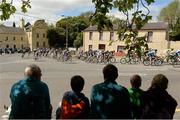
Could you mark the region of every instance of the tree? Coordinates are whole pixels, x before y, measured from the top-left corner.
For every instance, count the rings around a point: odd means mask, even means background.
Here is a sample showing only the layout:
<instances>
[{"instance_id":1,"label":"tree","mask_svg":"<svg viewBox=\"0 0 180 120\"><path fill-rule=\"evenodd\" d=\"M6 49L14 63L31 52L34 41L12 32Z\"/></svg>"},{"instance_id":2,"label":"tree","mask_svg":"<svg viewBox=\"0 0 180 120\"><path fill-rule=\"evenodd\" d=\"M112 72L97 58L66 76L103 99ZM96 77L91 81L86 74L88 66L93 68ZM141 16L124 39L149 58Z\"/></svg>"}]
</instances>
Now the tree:
<instances>
[{"instance_id":1,"label":"tree","mask_svg":"<svg viewBox=\"0 0 180 120\"><path fill-rule=\"evenodd\" d=\"M58 32L58 31L55 27L51 26L49 26L49 28L47 32L47 36L50 47L59 47L63 48L65 45L65 36L59 33Z\"/></svg>"},{"instance_id":2,"label":"tree","mask_svg":"<svg viewBox=\"0 0 180 120\"><path fill-rule=\"evenodd\" d=\"M13 0L10 1L10 2L6 0L2 0L2 2L0 4L0 12L1 10L0 15L0 20L6 20L10 18L10 16L16 12L16 9L14 5L13 4ZM27 13L27 8L31 8L30 4L30 0L22 0L21 11L25 13L26 11Z\"/></svg>"},{"instance_id":3,"label":"tree","mask_svg":"<svg viewBox=\"0 0 180 120\"><path fill-rule=\"evenodd\" d=\"M169 23L170 29L170 39L175 40L180 40L180 1L178 0L173 0L169 5L163 8L160 12L159 17L158 15L158 20L165 21Z\"/></svg>"},{"instance_id":4,"label":"tree","mask_svg":"<svg viewBox=\"0 0 180 120\"><path fill-rule=\"evenodd\" d=\"M113 28L113 26L112 22L107 15L113 8L113 10L117 9L120 12L124 14L126 16L126 20L120 25L118 27L118 33L119 39L121 39L125 40L126 48L126 49L130 49L133 48L138 55L141 56L141 50L145 47L147 47L147 41L145 36L143 37L138 37L138 30L140 30L152 17L153 16L149 16L150 11L149 11L148 7L152 2L153 4L154 0L92 0L92 1L95 5L96 10L95 11L95 12L91 18L91 21L92 23L97 25L99 31L101 31L105 28L107 28L110 30L114 29ZM146 11L145 13L143 10L144 8ZM120 37L122 36L122 33L124 37Z\"/></svg>"},{"instance_id":5,"label":"tree","mask_svg":"<svg viewBox=\"0 0 180 120\"><path fill-rule=\"evenodd\" d=\"M77 37L75 38L77 39L75 39L73 44L76 49L77 49L83 45L83 33L81 32L82 33L78 33Z\"/></svg>"},{"instance_id":6,"label":"tree","mask_svg":"<svg viewBox=\"0 0 180 120\"><path fill-rule=\"evenodd\" d=\"M70 17L66 17L60 20L56 23L56 27L59 28L63 28L64 30L64 36L66 31L67 32L68 29L68 47L72 47L74 46L75 48L74 43L74 42L79 33L83 32L81 31L83 30L89 26L90 24L90 23L89 19L92 14L92 12L84 12L86 13L82 13L80 16Z\"/></svg>"}]
</instances>

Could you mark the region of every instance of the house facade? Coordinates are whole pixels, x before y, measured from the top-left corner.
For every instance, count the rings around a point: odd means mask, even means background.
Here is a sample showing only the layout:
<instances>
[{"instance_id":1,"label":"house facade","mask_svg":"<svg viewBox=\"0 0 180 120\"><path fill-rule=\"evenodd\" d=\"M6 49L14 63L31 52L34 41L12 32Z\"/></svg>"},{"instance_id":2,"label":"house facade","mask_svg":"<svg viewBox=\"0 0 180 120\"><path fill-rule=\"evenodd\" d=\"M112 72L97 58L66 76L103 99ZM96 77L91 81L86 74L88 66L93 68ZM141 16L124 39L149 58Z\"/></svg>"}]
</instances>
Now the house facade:
<instances>
[{"instance_id":1,"label":"house facade","mask_svg":"<svg viewBox=\"0 0 180 120\"><path fill-rule=\"evenodd\" d=\"M89 49L96 50L104 50L113 51L117 52L124 49L125 43L124 41L120 41L118 38L116 26L115 26L113 31L103 30L105 31L100 32L98 31L96 26L91 26L84 30L83 35L83 50L86 51L91 50ZM157 49L159 53L163 52L165 49L170 48L171 48L168 36L168 23L164 22L156 22L152 23L148 23L140 30L139 30L138 34L139 38L141 36L147 36L147 39L149 48L156 49ZM180 44L178 45L177 45L180 49ZM112 43L111 45L109 44Z\"/></svg>"},{"instance_id":2,"label":"house facade","mask_svg":"<svg viewBox=\"0 0 180 120\"><path fill-rule=\"evenodd\" d=\"M29 23L25 24L25 22L22 18L20 25L20 27L9 27L2 25L0 25L0 48L31 48L31 50L33 49L45 47L49 47L48 43L47 34L47 29L48 29L47 25L44 20L38 20L32 25Z\"/></svg>"},{"instance_id":3,"label":"house facade","mask_svg":"<svg viewBox=\"0 0 180 120\"><path fill-rule=\"evenodd\" d=\"M21 28L8 27L3 25L0 25L0 48L23 48L28 47L28 39L25 31Z\"/></svg>"}]
</instances>

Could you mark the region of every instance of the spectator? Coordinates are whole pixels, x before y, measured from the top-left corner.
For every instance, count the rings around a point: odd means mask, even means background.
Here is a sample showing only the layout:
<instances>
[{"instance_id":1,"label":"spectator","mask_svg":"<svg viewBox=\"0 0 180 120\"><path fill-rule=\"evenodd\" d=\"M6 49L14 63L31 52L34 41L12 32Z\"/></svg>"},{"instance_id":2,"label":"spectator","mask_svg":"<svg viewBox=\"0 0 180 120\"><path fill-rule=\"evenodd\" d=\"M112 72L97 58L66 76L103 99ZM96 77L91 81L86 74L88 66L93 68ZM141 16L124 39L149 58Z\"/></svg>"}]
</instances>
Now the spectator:
<instances>
[{"instance_id":1,"label":"spectator","mask_svg":"<svg viewBox=\"0 0 180 120\"><path fill-rule=\"evenodd\" d=\"M168 93L166 90L168 86L168 79L162 74L158 74L156 75L155 75L152 81L150 88L143 94L142 99L142 109L143 107L142 118L145 119L173 119L173 115L174 115L177 104L176 100L170 95Z\"/></svg>"},{"instance_id":2,"label":"spectator","mask_svg":"<svg viewBox=\"0 0 180 120\"><path fill-rule=\"evenodd\" d=\"M64 93L62 101L61 106L59 113L56 112L56 114L58 114L61 116L56 115L57 117L55 118L60 119L83 119L88 118L90 109L89 101L87 97L82 93L81 92L83 89L85 83L83 78L81 76L77 75L71 78L71 87L72 91L68 91Z\"/></svg>"},{"instance_id":3,"label":"spectator","mask_svg":"<svg viewBox=\"0 0 180 120\"><path fill-rule=\"evenodd\" d=\"M36 65L33 64L26 67L25 72L25 78L16 83L12 86L10 95L11 101L12 107L11 105L11 110L9 118L12 119L46 119L51 118L51 114L52 108L50 103L50 99L48 87L45 83L41 81L41 75L42 77L41 69Z\"/></svg>"},{"instance_id":4,"label":"spectator","mask_svg":"<svg viewBox=\"0 0 180 120\"><path fill-rule=\"evenodd\" d=\"M141 81L142 81L141 77L138 75L134 75L130 78L130 82L132 87L128 90L130 95L130 99L133 113L133 118L136 119L140 119L141 111L141 101L140 99L143 93L143 91L144 90L140 89L141 85Z\"/></svg>"},{"instance_id":5,"label":"spectator","mask_svg":"<svg viewBox=\"0 0 180 120\"><path fill-rule=\"evenodd\" d=\"M104 82L97 84L92 87L91 96L91 103L92 117L96 119L127 119L127 118L131 119L132 117L131 109L130 106L130 100L128 90L124 87L122 86L117 84L115 80L117 79L118 75L118 70L114 65L110 64L108 64L103 68Z\"/></svg>"}]
</instances>

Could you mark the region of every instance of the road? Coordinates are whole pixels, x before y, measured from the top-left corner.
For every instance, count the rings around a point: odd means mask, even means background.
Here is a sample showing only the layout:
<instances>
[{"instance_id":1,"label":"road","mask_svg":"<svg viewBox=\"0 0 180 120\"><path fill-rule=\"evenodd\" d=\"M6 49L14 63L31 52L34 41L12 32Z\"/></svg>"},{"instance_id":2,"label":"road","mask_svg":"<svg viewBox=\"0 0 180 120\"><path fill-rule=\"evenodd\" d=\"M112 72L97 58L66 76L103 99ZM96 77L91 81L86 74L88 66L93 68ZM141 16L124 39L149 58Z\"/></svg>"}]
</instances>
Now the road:
<instances>
[{"instance_id":1,"label":"road","mask_svg":"<svg viewBox=\"0 0 180 120\"><path fill-rule=\"evenodd\" d=\"M0 89L1 87L0 94L0 115L1 117L4 113L3 105L10 105L10 100L9 95L11 86L16 82L24 77L24 70L27 65L34 63L40 66L42 70L42 80L48 84L50 92L51 102L53 106L53 111L55 111L57 107L59 101L61 101L64 92L70 89L70 80L73 75L81 75L85 80L85 86L83 91L89 99L91 87L95 84L102 82L103 80L102 70L105 65L101 64L91 64L85 63L81 61L75 60L71 63L67 62L66 63L58 62L52 59L48 58L43 58L36 62L31 58L27 58L21 59L19 54L14 54L12 55L4 55L0 56ZM180 68L174 68L170 65L158 66L159 67L151 66L145 66L141 64L137 65L123 65L119 63L114 64L118 67L119 71L119 76L117 80L118 83L128 88L130 87L129 79L131 75L136 74L140 74L142 78L142 89L147 90L151 83L151 81L154 75L160 73L165 74L169 80L169 86L167 90L180 104L180 95L179 93L180 89L179 84L180 86ZM180 105L178 105L174 118L180 118ZM52 113L55 114L55 112Z\"/></svg>"}]
</instances>

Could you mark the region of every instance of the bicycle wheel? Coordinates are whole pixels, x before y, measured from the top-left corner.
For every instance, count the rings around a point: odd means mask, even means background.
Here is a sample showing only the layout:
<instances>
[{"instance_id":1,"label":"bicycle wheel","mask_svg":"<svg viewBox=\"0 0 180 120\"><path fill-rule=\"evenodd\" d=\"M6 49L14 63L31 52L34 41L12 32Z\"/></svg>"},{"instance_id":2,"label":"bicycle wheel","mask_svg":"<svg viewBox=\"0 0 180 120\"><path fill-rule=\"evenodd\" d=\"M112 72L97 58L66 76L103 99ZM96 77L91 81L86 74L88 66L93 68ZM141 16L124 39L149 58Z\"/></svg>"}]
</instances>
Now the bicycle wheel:
<instances>
[{"instance_id":1,"label":"bicycle wheel","mask_svg":"<svg viewBox=\"0 0 180 120\"><path fill-rule=\"evenodd\" d=\"M112 57L109 59L110 64L111 63L115 63L116 62L116 58Z\"/></svg>"},{"instance_id":2,"label":"bicycle wheel","mask_svg":"<svg viewBox=\"0 0 180 120\"><path fill-rule=\"evenodd\" d=\"M92 63L98 63L98 60L95 56L92 60Z\"/></svg>"},{"instance_id":3,"label":"bicycle wheel","mask_svg":"<svg viewBox=\"0 0 180 120\"><path fill-rule=\"evenodd\" d=\"M121 58L120 61L121 64L126 64L127 63L126 58Z\"/></svg>"},{"instance_id":4,"label":"bicycle wheel","mask_svg":"<svg viewBox=\"0 0 180 120\"><path fill-rule=\"evenodd\" d=\"M173 67L178 68L180 67L180 61L178 60L172 62Z\"/></svg>"},{"instance_id":5,"label":"bicycle wheel","mask_svg":"<svg viewBox=\"0 0 180 120\"><path fill-rule=\"evenodd\" d=\"M162 65L163 62L159 59L155 59L157 60L154 60L154 64L155 66L159 66Z\"/></svg>"},{"instance_id":6,"label":"bicycle wheel","mask_svg":"<svg viewBox=\"0 0 180 120\"><path fill-rule=\"evenodd\" d=\"M148 60L144 60L143 63L145 66L149 66L150 65L150 61Z\"/></svg>"}]
</instances>

